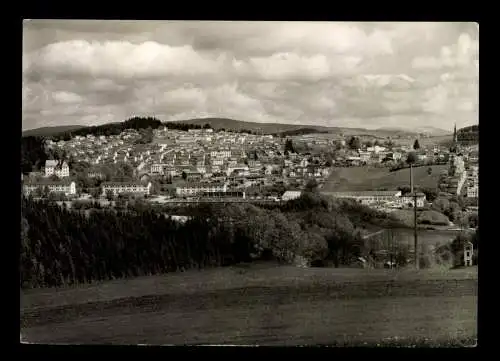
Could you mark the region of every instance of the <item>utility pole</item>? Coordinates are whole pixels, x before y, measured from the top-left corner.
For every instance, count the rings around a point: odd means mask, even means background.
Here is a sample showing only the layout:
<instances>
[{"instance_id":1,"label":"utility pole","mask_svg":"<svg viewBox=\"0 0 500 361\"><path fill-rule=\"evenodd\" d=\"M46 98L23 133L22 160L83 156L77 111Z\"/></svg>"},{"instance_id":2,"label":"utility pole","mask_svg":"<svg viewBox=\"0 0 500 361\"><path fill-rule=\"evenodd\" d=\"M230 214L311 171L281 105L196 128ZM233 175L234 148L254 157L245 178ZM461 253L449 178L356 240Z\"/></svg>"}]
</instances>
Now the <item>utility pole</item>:
<instances>
[{"instance_id":1,"label":"utility pole","mask_svg":"<svg viewBox=\"0 0 500 361\"><path fill-rule=\"evenodd\" d=\"M413 187L414 189L413 182L413 164L410 164L410 194L414 193L413 192Z\"/></svg>"},{"instance_id":2,"label":"utility pole","mask_svg":"<svg viewBox=\"0 0 500 361\"><path fill-rule=\"evenodd\" d=\"M418 247L418 243L417 224L417 193L415 192L413 193L414 197L414 239L415 259L415 264L416 270L419 270L419 262Z\"/></svg>"}]
</instances>

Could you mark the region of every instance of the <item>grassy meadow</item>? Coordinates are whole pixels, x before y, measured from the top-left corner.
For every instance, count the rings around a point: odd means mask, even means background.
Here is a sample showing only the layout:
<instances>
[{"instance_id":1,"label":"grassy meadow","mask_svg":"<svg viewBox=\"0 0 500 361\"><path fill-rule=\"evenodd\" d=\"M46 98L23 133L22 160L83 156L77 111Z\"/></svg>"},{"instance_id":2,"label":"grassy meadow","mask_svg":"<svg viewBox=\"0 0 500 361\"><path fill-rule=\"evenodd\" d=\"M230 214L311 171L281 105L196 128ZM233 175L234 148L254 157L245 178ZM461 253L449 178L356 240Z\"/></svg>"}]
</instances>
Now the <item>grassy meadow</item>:
<instances>
[{"instance_id":1,"label":"grassy meadow","mask_svg":"<svg viewBox=\"0 0 500 361\"><path fill-rule=\"evenodd\" d=\"M326 344L356 345L395 344L406 345L422 343L432 346L447 344L473 344L476 337L477 279L477 268L450 270L379 270L312 268L307 269L269 264L261 264L164 275L109 282L65 289L42 289L23 291L21 298L21 335L28 342L59 343L119 344L239 344L285 345Z\"/></svg>"},{"instance_id":2,"label":"grassy meadow","mask_svg":"<svg viewBox=\"0 0 500 361\"><path fill-rule=\"evenodd\" d=\"M382 188L389 190L395 190L400 186L410 186L410 169L404 169L392 172L386 168L364 167L351 167L349 168L333 168L329 177L321 190L325 192L362 191L376 190ZM433 188L437 187L440 172L447 169L447 165L435 165L431 167L433 171L430 175L427 172L428 166L414 168L414 177L416 186Z\"/></svg>"}]
</instances>

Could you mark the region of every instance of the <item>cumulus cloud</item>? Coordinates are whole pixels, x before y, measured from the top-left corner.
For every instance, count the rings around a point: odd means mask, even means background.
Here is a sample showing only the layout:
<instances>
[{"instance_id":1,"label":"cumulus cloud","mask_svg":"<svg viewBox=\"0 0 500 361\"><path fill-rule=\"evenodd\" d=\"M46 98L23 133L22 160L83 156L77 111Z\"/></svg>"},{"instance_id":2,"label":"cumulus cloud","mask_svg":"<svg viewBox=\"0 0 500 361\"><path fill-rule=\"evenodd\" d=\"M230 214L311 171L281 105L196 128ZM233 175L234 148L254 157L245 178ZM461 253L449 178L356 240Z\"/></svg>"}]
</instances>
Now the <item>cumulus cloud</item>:
<instances>
[{"instance_id":1,"label":"cumulus cloud","mask_svg":"<svg viewBox=\"0 0 500 361\"><path fill-rule=\"evenodd\" d=\"M465 67L475 67L478 65L479 47L479 41L473 38L468 34L461 34L458 38L456 44L448 45L443 46L440 50L440 54L437 56L416 57L411 64L414 68L435 69Z\"/></svg>"},{"instance_id":2,"label":"cumulus cloud","mask_svg":"<svg viewBox=\"0 0 500 361\"><path fill-rule=\"evenodd\" d=\"M73 103L79 103L83 101L83 98L77 94L70 92L61 91L57 91L52 94L52 96L55 102L62 103L70 104Z\"/></svg>"},{"instance_id":3,"label":"cumulus cloud","mask_svg":"<svg viewBox=\"0 0 500 361\"><path fill-rule=\"evenodd\" d=\"M478 31L474 24L450 23L360 23L250 22L106 21L35 20L24 24L23 57L23 125L25 129L54 124L98 124L111 121L120 121L135 115L153 115L165 120L174 120L210 116L229 117L248 121L314 124L374 128L395 124L407 126L431 125L450 129L455 121L469 124L477 122L478 94Z\"/></svg>"},{"instance_id":4,"label":"cumulus cloud","mask_svg":"<svg viewBox=\"0 0 500 361\"><path fill-rule=\"evenodd\" d=\"M172 75L180 77L220 72L220 64L219 60L201 56L190 46L174 47L149 41L138 45L127 42L112 41L100 42L89 42L82 39L51 44L28 56L29 61L25 69L29 72L33 67L39 72L50 74L76 74L92 76L96 78L151 78Z\"/></svg>"}]
</instances>

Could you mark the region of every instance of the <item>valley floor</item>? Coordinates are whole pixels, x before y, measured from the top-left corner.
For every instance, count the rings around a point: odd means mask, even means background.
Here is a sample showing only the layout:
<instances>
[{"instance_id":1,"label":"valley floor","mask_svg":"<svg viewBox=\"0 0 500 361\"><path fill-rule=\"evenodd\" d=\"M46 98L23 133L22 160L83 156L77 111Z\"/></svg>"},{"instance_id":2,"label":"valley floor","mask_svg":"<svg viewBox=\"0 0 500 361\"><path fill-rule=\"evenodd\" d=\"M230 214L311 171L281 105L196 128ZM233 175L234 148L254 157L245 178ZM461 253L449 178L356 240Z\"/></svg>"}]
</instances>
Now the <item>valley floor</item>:
<instances>
[{"instance_id":1,"label":"valley floor","mask_svg":"<svg viewBox=\"0 0 500 361\"><path fill-rule=\"evenodd\" d=\"M347 269L305 269L267 265L247 267L234 267L108 282L76 288L23 291L21 299L21 332L24 340L37 343L152 344L250 344L271 345L388 343L409 344L416 340L435 345L456 342L473 344L477 334L476 320L477 306L477 269L404 271Z\"/></svg>"}]
</instances>

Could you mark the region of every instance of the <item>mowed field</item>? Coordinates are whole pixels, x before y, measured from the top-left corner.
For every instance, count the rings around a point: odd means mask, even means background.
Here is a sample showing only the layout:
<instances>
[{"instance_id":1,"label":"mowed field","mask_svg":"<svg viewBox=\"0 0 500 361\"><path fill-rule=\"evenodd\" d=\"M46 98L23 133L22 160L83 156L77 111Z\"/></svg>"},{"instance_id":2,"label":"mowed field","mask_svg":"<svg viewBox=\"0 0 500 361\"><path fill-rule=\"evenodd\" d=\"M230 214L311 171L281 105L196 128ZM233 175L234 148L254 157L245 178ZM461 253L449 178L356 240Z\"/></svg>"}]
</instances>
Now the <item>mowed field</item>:
<instances>
[{"instance_id":1,"label":"mowed field","mask_svg":"<svg viewBox=\"0 0 500 361\"><path fill-rule=\"evenodd\" d=\"M227 344L292 345L323 344L357 345L392 344L408 345L423 342L427 345L474 344L477 334L476 321L477 299L477 268L447 271L435 270L411 271L344 269L305 269L267 264L259 266L226 268L108 282L78 288L54 290L30 290L21 294L21 334L25 341L38 343L145 344Z\"/></svg>"},{"instance_id":2,"label":"mowed field","mask_svg":"<svg viewBox=\"0 0 500 361\"><path fill-rule=\"evenodd\" d=\"M325 192L362 191L376 190L380 188L385 188L388 190L395 190L400 186L410 186L410 169L404 169L392 172L385 168L363 167L337 168L333 167L328 179L321 190ZM414 178L416 186L424 187L437 188L440 172L447 169L447 165L435 165L431 167L433 171L429 176L428 171L429 166L418 167L414 168Z\"/></svg>"}]
</instances>

